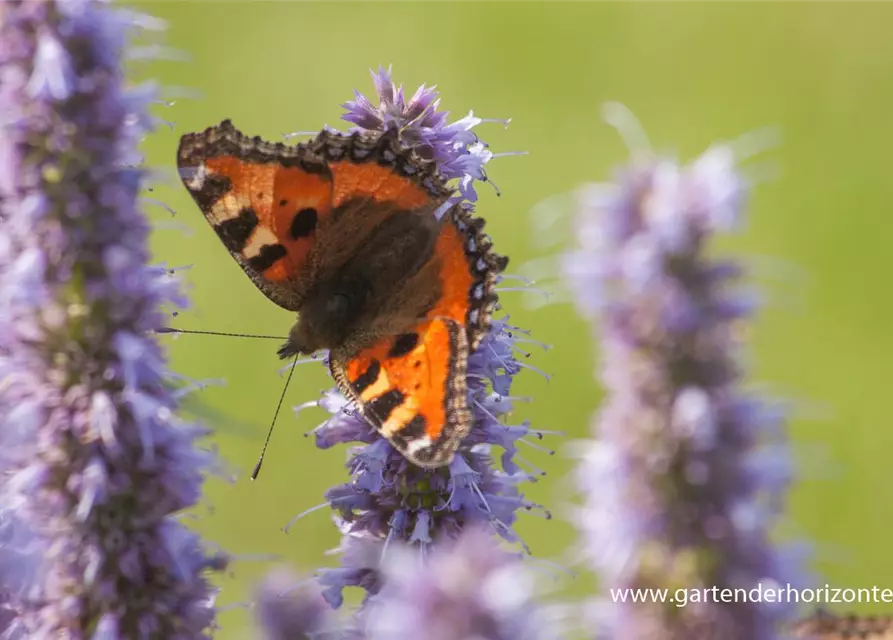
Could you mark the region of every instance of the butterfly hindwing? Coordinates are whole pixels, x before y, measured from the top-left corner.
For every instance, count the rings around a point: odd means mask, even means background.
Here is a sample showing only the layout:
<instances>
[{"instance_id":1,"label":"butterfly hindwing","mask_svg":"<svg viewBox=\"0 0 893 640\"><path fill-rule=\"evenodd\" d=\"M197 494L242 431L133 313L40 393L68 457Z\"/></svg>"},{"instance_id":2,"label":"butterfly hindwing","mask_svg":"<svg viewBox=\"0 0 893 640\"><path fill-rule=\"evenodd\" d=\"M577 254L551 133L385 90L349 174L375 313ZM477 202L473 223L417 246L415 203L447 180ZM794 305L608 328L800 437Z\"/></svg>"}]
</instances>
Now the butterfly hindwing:
<instances>
[{"instance_id":1,"label":"butterfly hindwing","mask_svg":"<svg viewBox=\"0 0 893 640\"><path fill-rule=\"evenodd\" d=\"M440 288L438 301L419 324L410 331L388 337L356 354L331 353L330 364L332 373L345 395L356 402L363 416L408 459L419 466L432 468L448 464L472 425L472 415L468 406L467 363L470 352L479 345L488 328L497 299L493 289L497 275L506 265L506 259L491 253L489 240L481 231L483 224L455 205L446 213L432 258L436 262Z\"/></svg>"},{"instance_id":2,"label":"butterfly hindwing","mask_svg":"<svg viewBox=\"0 0 893 640\"><path fill-rule=\"evenodd\" d=\"M468 353L464 328L451 318L432 318L410 331L381 342L345 360L334 353L331 362L332 373L341 388L360 406L363 416L405 456L420 466L441 466L449 458L470 424L467 400L466 370Z\"/></svg>"}]
</instances>

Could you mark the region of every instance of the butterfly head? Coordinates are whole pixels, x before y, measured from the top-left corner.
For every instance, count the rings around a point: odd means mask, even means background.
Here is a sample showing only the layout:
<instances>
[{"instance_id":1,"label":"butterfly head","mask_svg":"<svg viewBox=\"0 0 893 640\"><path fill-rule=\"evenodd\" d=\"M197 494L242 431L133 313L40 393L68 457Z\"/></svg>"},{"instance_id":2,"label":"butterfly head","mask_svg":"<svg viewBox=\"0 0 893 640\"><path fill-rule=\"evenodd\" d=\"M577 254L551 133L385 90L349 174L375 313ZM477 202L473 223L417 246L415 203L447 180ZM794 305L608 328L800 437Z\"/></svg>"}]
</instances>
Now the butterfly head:
<instances>
[{"instance_id":1,"label":"butterfly head","mask_svg":"<svg viewBox=\"0 0 893 640\"><path fill-rule=\"evenodd\" d=\"M311 354L322 349L338 349L348 342L354 333L368 298L368 288L363 282L353 281L342 281L329 286L320 287L309 295L300 308L297 321L290 330L288 340L279 350L280 359L299 354Z\"/></svg>"}]
</instances>

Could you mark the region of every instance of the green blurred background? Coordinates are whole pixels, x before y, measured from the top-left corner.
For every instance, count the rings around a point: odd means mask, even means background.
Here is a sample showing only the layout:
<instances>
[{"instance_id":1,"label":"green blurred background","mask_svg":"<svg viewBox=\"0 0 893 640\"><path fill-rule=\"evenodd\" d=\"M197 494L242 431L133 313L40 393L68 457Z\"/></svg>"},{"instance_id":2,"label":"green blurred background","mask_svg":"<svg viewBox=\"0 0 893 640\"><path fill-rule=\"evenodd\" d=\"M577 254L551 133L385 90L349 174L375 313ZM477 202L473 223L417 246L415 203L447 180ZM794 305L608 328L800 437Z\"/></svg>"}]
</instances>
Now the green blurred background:
<instances>
[{"instance_id":1,"label":"green blurred background","mask_svg":"<svg viewBox=\"0 0 893 640\"><path fill-rule=\"evenodd\" d=\"M181 328L285 335L293 318L256 291L207 226L175 177L174 157L178 136L230 118L246 132L277 140L284 133L339 124L340 106L356 88L371 94L370 68L393 63L395 79L412 92L419 83L437 84L453 116L512 117L509 129L490 123L477 130L495 151L529 150L528 156L495 159L487 169L503 196L482 185L479 206L500 252L510 254L514 266L561 251L568 244L568 196L532 211L540 202L606 176L628 153L616 132L601 121L601 103L619 99L639 117L656 148L691 158L713 142L769 126L781 133L779 146L758 157L753 174L761 176L742 233L719 244L752 263L767 306L753 326L752 382L793 403L791 430L799 475L780 534L813 542L820 576L834 587L893 587L893 556L888 551L888 527L893 520L887 465L893 434L887 423L893 337L889 331L891 196L889 173L893 106L893 4L817 3L739 4L603 3L149 2L138 7L168 22L166 44L189 55L190 61L158 61L148 69L172 97L189 90L202 94L157 111L175 127L161 128L144 143L151 163L169 178L153 194L178 212L175 217L153 207L155 256L173 265L187 264L193 307L175 321ZM222 582L221 639L249 636L250 615L243 606L272 553L305 570L337 562L322 554L339 539L325 509L309 515L285 534L281 527L295 515L320 503L324 489L345 479L345 448L320 452L304 434L326 416L319 408L281 416L259 482L248 480L284 381L277 375L276 342L185 335L169 343L175 370L196 379L225 377L227 386L207 389L198 396L220 452L240 477L234 482L211 481L195 526L239 559ZM550 474L527 494L555 512L553 521L523 515L516 527L538 556L567 565L573 562L569 444L584 433L601 394L592 374L599 358L588 331L557 289L554 304L533 306L519 293L502 297L514 321L554 348L534 355L530 362L553 375L550 383L527 371L517 382L518 391L535 399L516 413L542 428L565 430L568 438L548 441L560 451L553 458L530 449L524 455ZM322 365L300 367L288 391L288 407L313 399L331 384ZM593 584L586 576L558 580L565 594L584 594ZM559 215L547 234L533 233L533 220ZM856 610L877 612L883 605L860 605Z\"/></svg>"}]
</instances>

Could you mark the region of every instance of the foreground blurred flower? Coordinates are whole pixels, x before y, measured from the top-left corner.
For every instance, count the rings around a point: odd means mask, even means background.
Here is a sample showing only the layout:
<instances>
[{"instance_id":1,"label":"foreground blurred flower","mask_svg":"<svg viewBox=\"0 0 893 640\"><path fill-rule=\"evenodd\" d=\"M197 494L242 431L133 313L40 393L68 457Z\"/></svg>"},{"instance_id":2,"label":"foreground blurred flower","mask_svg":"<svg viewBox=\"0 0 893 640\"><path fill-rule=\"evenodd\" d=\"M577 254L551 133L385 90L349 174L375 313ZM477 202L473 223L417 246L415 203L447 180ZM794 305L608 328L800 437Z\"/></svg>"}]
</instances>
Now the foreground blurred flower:
<instances>
[{"instance_id":1,"label":"foreground blurred flower","mask_svg":"<svg viewBox=\"0 0 893 640\"><path fill-rule=\"evenodd\" d=\"M317 445L324 449L340 443L363 443L348 460L352 481L329 490L325 496L337 514L344 533L342 567L321 572L326 597L335 607L341 604L341 590L346 586L361 586L373 595L381 586L377 565L390 541L402 541L424 548L438 539L456 537L471 523L486 523L507 541L520 542L512 528L518 509L542 509L524 499L517 485L532 478L537 471L526 472L517 467L516 444L532 433L527 424L504 425L500 421L518 400L509 395L512 378L525 366L514 357L526 333L510 325L507 317L493 321L492 328L468 361L468 380L471 406L475 420L473 430L449 467L427 472L407 462L386 440L376 434L336 390L328 391L317 404L333 415L315 431ZM381 104L377 109L365 98L349 104L346 119L380 131L394 123L401 128L401 139L406 145L427 144L440 167L456 171L474 139L468 131L474 122L459 126L445 125L446 115L436 111L436 94L430 89L421 89L409 104L404 104L402 89L394 86L388 74L383 71L374 76ZM491 444L503 448L501 470L495 467L490 453ZM471 181L471 174L452 173L456 177L466 176Z\"/></svg>"},{"instance_id":2,"label":"foreground blurred flower","mask_svg":"<svg viewBox=\"0 0 893 640\"><path fill-rule=\"evenodd\" d=\"M352 618L334 613L311 581L300 581L288 571L280 569L271 573L260 589L257 606L259 620L267 640L380 640L423 638L430 640L548 640L564 636L568 612L559 606L538 602L537 576L520 554L502 549L490 533L481 527L471 527L453 540L444 540L424 555L402 542L396 542L383 553L381 542L366 536L346 537L353 542L349 552L358 556L351 562L356 568L365 563L375 568L366 577L379 581L377 594L368 598L365 606Z\"/></svg>"},{"instance_id":3,"label":"foreground blurred flower","mask_svg":"<svg viewBox=\"0 0 893 640\"><path fill-rule=\"evenodd\" d=\"M769 536L791 476L779 412L741 390L742 375L737 358L741 325L753 312L753 303L733 286L744 270L738 263L708 258L709 241L717 231L727 230L739 219L745 190L729 147L715 146L687 167L649 156L636 158L613 186L589 188L582 193L578 230L580 250L567 258L566 269L583 313L599 319L606 401L594 423L594 436L577 474L586 502L579 520L591 560L606 589L643 588L756 588L799 583L794 556L770 543ZM651 601L621 603L606 597L596 614L608 637L629 640L660 638L665 640L760 639L776 637L777 620L787 614L787 605L746 602L690 602L685 607Z\"/></svg>"},{"instance_id":4,"label":"foreground blurred flower","mask_svg":"<svg viewBox=\"0 0 893 640\"><path fill-rule=\"evenodd\" d=\"M422 567L420 556L401 548L390 550L384 571L385 585L380 594L370 602L364 620L368 640L389 640L397 638L424 638L428 640L547 640L558 637L554 621L547 608L535 603L535 575L519 556L500 549L491 536L479 529L471 529L456 541L437 547Z\"/></svg>"},{"instance_id":5,"label":"foreground blurred flower","mask_svg":"<svg viewBox=\"0 0 893 640\"><path fill-rule=\"evenodd\" d=\"M0 508L0 637L4 640L19 640L27 637L27 632L22 619L22 605L28 589L34 583L36 574L40 569L40 559L41 549L31 530L23 524L13 509Z\"/></svg>"},{"instance_id":6,"label":"foreground blurred flower","mask_svg":"<svg viewBox=\"0 0 893 640\"><path fill-rule=\"evenodd\" d=\"M221 568L224 558L205 554L198 538L175 520L176 513L195 504L211 457L194 446L203 432L176 419L174 397L164 382L164 360L156 342L145 334L163 324L160 306L176 299L175 282L161 269L148 267L147 223L136 206L142 178L136 144L150 121L145 110L152 92L126 89L120 66L130 28L153 22L90 0L5 2L0 10L0 404L0 513L14 511L39 542L43 564L38 571L11 571L3 555L1 594L11 597L30 638L193 638L202 636L213 620L213 592L203 574L207 568ZM14 542L4 537L4 555Z\"/></svg>"},{"instance_id":7,"label":"foreground blurred flower","mask_svg":"<svg viewBox=\"0 0 893 640\"><path fill-rule=\"evenodd\" d=\"M294 640L335 638L330 608L313 583L301 583L295 575L282 567L271 572L260 587L257 600L257 615L265 637L269 640Z\"/></svg>"}]
</instances>

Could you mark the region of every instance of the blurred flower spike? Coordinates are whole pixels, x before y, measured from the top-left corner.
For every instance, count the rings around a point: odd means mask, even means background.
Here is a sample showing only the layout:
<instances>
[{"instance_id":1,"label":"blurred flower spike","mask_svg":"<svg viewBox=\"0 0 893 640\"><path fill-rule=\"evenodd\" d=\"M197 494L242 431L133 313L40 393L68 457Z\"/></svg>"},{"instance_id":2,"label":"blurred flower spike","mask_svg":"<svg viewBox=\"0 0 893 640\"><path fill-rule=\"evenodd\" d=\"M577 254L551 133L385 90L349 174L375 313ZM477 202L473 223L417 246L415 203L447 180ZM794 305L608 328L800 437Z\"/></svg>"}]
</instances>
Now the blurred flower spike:
<instances>
[{"instance_id":1,"label":"blurred flower spike","mask_svg":"<svg viewBox=\"0 0 893 640\"><path fill-rule=\"evenodd\" d=\"M163 324L162 305L183 303L167 270L149 265L148 224L137 204L144 177L136 144L152 122L146 111L155 96L144 87L127 87L121 68L130 36L156 21L96 0L37 0L5 3L0 8L0 438L0 526L4 531L0 553L0 618L10 638L203 638L213 625L215 591L206 580L206 570L223 568L226 558L206 552L200 540L177 520L180 513L196 504L213 457L196 446L205 431L179 420L162 353L151 332Z\"/></svg>"},{"instance_id":2,"label":"blurred flower spike","mask_svg":"<svg viewBox=\"0 0 893 640\"><path fill-rule=\"evenodd\" d=\"M648 153L638 154L610 185L589 187L581 192L578 219L579 249L566 258L566 272L583 314L597 322L606 397L593 423L593 435L577 473L585 504L578 518L590 562L606 591L628 588L751 588L800 583L799 553L773 543L770 533L781 511L792 473L781 412L774 405L745 391L739 355L741 328L754 314L754 301L737 286L746 273L736 261L711 257L710 244L717 232L728 230L740 220L747 190L729 145L716 145L686 167ZM616 602L607 597L594 611L607 637L630 639L776 638L778 622L788 614L788 605L759 602L708 602L684 607L662 602Z\"/></svg>"},{"instance_id":3,"label":"blurred flower spike","mask_svg":"<svg viewBox=\"0 0 893 640\"><path fill-rule=\"evenodd\" d=\"M368 640L389 640L395 638L425 638L429 640L462 640L476 638L491 640L554 640L560 637L560 612L538 602L538 574L516 554L501 549L487 532L472 527L458 539L436 547L423 569L417 554L396 547L385 566L385 586L369 607L365 619Z\"/></svg>"}]
</instances>

